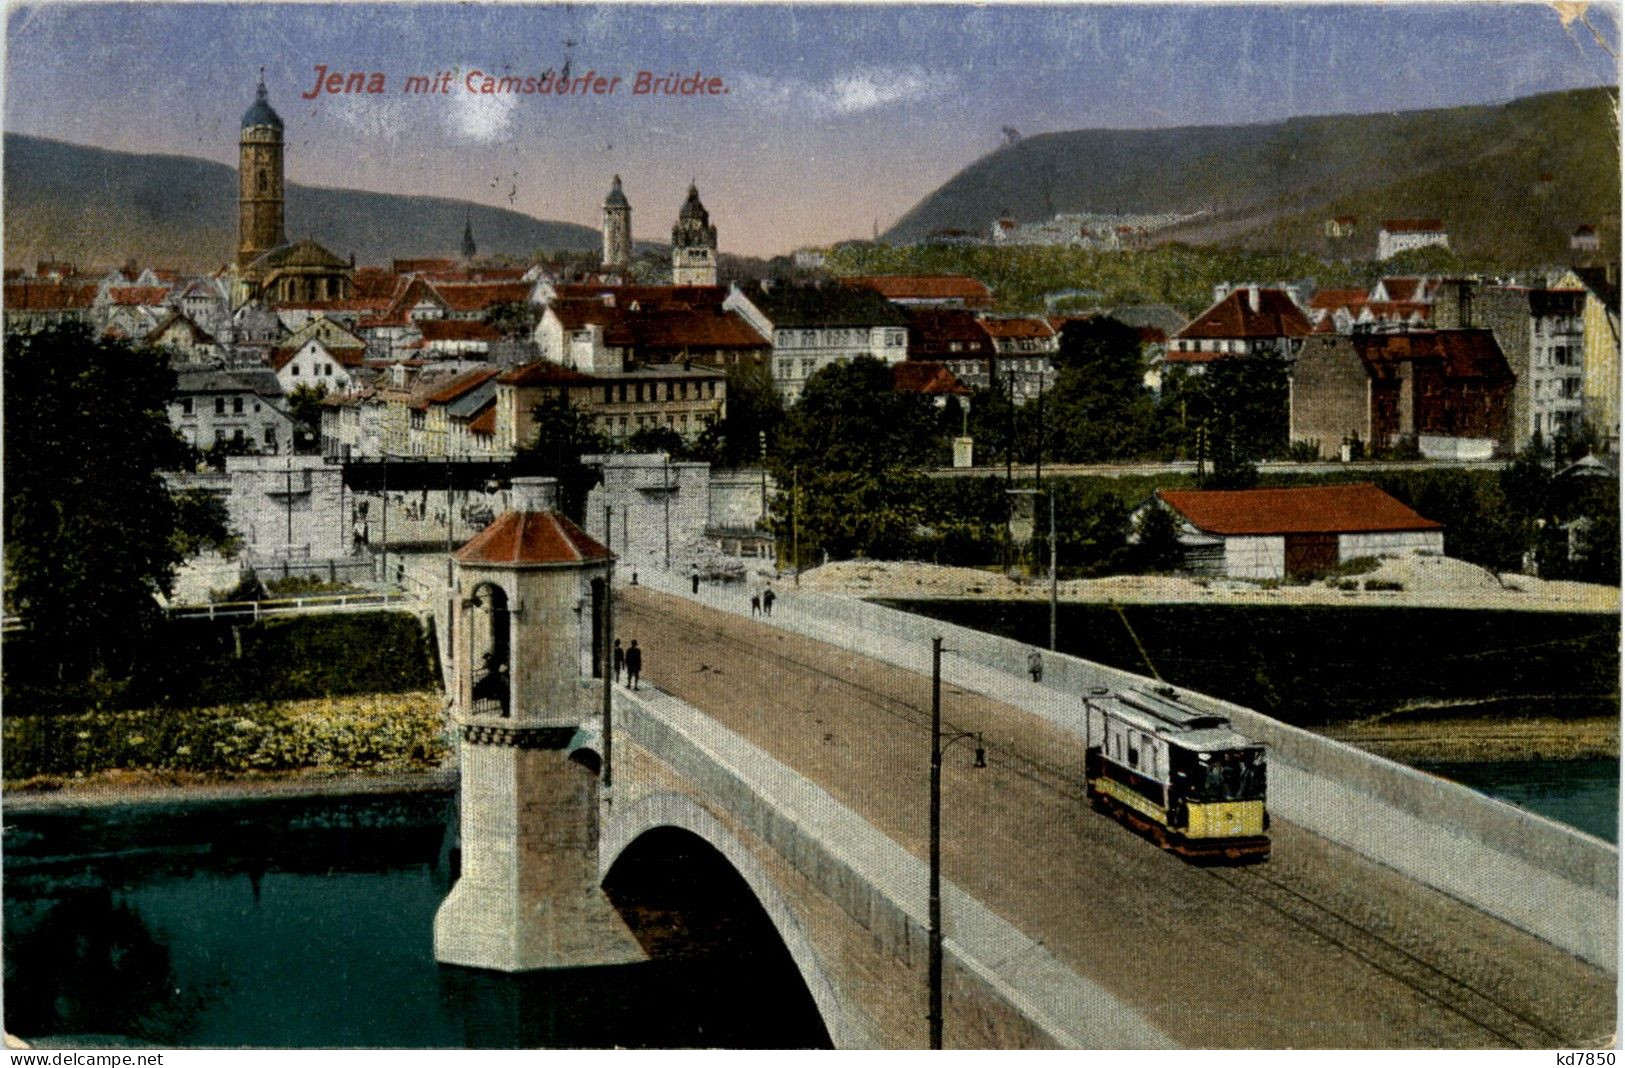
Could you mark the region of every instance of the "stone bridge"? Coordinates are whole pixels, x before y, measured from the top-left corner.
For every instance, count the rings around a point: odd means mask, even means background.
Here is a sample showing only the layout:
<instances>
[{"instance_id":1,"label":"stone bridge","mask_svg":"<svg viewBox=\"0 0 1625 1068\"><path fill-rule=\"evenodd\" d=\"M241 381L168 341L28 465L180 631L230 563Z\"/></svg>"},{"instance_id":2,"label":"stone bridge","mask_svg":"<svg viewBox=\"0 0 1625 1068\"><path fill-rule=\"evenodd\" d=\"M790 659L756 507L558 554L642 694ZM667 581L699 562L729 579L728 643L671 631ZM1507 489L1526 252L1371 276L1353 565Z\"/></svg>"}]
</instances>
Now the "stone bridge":
<instances>
[{"instance_id":1,"label":"stone bridge","mask_svg":"<svg viewBox=\"0 0 1625 1068\"><path fill-rule=\"evenodd\" d=\"M697 924L649 922L626 897L729 872L784 952L818 1017L819 1041L842 1047L923 1047L928 1039L924 774L930 745L919 714L927 699L929 636L945 632L948 725L986 735L989 767L947 766L944 824L944 1045L975 1048L1218 1046L1570 1046L1605 1042L1615 1026L1617 849L1441 781L1215 701L1244 731L1270 743L1275 854L1263 870L1199 870L1170 857L1079 803L1080 725L1074 702L1084 686L1144 680L1050 653L1042 686L1026 680L1024 646L862 603L783 590L772 622L741 618L738 590L690 593L676 576L644 576L644 587L619 586L609 619L609 554L546 509L507 514L459 552L457 587L438 599L460 733L462 874L436 920L437 960L506 971L630 962L655 956ZM593 677L614 634L642 640L645 685L635 692Z\"/></svg>"}]
</instances>

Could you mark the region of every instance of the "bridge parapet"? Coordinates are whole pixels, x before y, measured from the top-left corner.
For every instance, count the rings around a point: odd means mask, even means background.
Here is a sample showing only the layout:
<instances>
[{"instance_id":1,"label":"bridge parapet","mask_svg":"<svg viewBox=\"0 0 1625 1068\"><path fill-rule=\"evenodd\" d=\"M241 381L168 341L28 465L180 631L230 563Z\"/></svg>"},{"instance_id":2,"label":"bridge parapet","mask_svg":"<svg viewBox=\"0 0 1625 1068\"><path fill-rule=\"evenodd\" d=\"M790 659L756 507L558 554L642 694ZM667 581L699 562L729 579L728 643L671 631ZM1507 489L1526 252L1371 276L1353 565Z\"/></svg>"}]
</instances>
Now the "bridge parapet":
<instances>
[{"instance_id":1,"label":"bridge parapet","mask_svg":"<svg viewBox=\"0 0 1625 1068\"><path fill-rule=\"evenodd\" d=\"M1614 974L1618 971L1618 846L1455 784L1196 691L1175 687L1184 699L1228 714L1239 730L1270 745L1272 813L1522 929ZM1158 681L1065 654L1043 652L1044 682L1036 685L1026 679L1029 645L852 598L801 591L782 585L772 625L917 672L928 671L930 637L945 636L944 676L948 681L1025 709L1081 737L1084 726L1078 696L1093 686L1154 686ZM701 598L716 607L740 612L735 602L709 594Z\"/></svg>"},{"instance_id":2,"label":"bridge parapet","mask_svg":"<svg viewBox=\"0 0 1625 1068\"><path fill-rule=\"evenodd\" d=\"M696 834L723 853L755 892L791 952L837 1046L908 1048L925 1043L926 865L812 782L711 718L664 694L616 692L615 794L602 821L600 864L604 874L640 834L670 825ZM963 1048L1157 1048L1170 1041L1128 1006L1057 960L1046 949L951 884L944 892L946 1041Z\"/></svg>"}]
</instances>

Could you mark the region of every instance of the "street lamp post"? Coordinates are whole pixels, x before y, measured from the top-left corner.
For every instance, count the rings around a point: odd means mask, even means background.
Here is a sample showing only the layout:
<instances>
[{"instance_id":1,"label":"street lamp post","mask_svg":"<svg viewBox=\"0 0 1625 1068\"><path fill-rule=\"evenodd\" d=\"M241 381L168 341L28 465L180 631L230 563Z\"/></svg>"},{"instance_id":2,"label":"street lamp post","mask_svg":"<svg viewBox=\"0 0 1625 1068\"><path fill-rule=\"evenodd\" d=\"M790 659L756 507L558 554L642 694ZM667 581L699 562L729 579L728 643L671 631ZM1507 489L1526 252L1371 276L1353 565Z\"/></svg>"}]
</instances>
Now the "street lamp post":
<instances>
[{"instance_id":1,"label":"street lamp post","mask_svg":"<svg viewBox=\"0 0 1625 1068\"><path fill-rule=\"evenodd\" d=\"M942 1049L943 1019L943 937L941 911L941 769L943 752L958 741L974 738L976 743L974 767L986 768L985 749L980 732L958 732L943 741L941 730L941 660L944 640L940 636L932 638L932 742L930 772L928 895L928 1017L930 1049Z\"/></svg>"},{"instance_id":2,"label":"street lamp post","mask_svg":"<svg viewBox=\"0 0 1625 1068\"><path fill-rule=\"evenodd\" d=\"M1053 652L1057 647L1057 625L1058 603L1056 522L1055 494L1051 491L1044 489L1006 491L1013 497L1017 495L1044 496L1048 498L1049 508L1049 649ZM1036 514L1034 520L1036 526Z\"/></svg>"},{"instance_id":3,"label":"street lamp post","mask_svg":"<svg viewBox=\"0 0 1625 1068\"><path fill-rule=\"evenodd\" d=\"M671 495L670 478L670 466L669 453L664 453L663 458L663 492L662 497L664 505L664 559L665 569L669 572L671 565L670 499Z\"/></svg>"}]
</instances>

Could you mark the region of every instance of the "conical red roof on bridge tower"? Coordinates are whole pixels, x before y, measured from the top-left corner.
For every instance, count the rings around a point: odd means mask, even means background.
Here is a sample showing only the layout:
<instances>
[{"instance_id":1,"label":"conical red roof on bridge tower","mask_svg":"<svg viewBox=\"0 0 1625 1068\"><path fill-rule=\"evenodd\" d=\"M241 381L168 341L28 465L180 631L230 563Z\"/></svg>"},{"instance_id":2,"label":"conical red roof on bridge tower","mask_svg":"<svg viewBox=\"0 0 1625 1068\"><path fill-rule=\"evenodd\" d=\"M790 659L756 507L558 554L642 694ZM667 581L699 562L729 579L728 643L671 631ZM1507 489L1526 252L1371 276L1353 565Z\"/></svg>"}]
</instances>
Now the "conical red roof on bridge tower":
<instances>
[{"instance_id":1,"label":"conical red roof on bridge tower","mask_svg":"<svg viewBox=\"0 0 1625 1068\"><path fill-rule=\"evenodd\" d=\"M537 566L583 565L613 560L613 554L562 514L551 511L507 511L455 552L454 559L463 564Z\"/></svg>"}]
</instances>

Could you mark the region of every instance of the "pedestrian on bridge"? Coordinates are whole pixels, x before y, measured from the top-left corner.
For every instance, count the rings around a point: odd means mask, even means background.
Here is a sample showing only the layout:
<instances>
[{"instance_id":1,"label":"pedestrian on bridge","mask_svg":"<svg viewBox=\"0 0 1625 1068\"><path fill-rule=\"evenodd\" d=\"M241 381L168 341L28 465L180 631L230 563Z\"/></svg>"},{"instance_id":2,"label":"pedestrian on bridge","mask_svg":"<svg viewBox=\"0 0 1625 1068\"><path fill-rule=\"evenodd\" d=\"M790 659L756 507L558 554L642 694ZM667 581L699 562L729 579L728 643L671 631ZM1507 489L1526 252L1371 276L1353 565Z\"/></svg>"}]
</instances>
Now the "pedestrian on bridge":
<instances>
[{"instance_id":1,"label":"pedestrian on bridge","mask_svg":"<svg viewBox=\"0 0 1625 1068\"><path fill-rule=\"evenodd\" d=\"M776 599L776 595L769 584L763 591L762 598L763 614L767 617L771 617L773 605Z\"/></svg>"},{"instance_id":2,"label":"pedestrian on bridge","mask_svg":"<svg viewBox=\"0 0 1625 1068\"><path fill-rule=\"evenodd\" d=\"M1043 668L1041 653L1035 649L1029 653L1028 660L1028 667L1033 683L1041 683Z\"/></svg>"},{"instance_id":3,"label":"pedestrian on bridge","mask_svg":"<svg viewBox=\"0 0 1625 1068\"><path fill-rule=\"evenodd\" d=\"M691 566L690 574L692 593L697 596L699 590L701 577L697 564Z\"/></svg>"},{"instance_id":4,"label":"pedestrian on bridge","mask_svg":"<svg viewBox=\"0 0 1625 1068\"><path fill-rule=\"evenodd\" d=\"M614 677L616 682L620 682L625 660L625 652L622 647L621 640L617 638L614 642L612 654Z\"/></svg>"},{"instance_id":5,"label":"pedestrian on bridge","mask_svg":"<svg viewBox=\"0 0 1625 1068\"><path fill-rule=\"evenodd\" d=\"M752 593L750 602L751 606L751 614L753 617L760 614L762 606L762 601L760 593Z\"/></svg>"},{"instance_id":6,"label":"pedestrian on bridge","mask_svg":"<svg viewBox=\"0 0 1625 1068\"><path fill-rule=\"evenodd\" d=\"M637 640L633 639L625 653L625 667L627 672L629 689L638 690L642 664L642 653Z\"/></svg>"}]
</instances>

